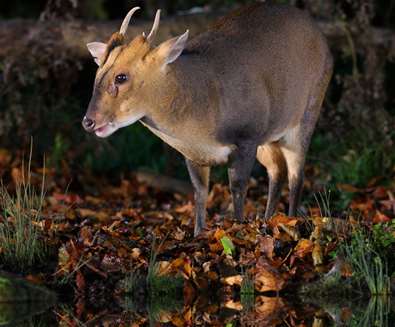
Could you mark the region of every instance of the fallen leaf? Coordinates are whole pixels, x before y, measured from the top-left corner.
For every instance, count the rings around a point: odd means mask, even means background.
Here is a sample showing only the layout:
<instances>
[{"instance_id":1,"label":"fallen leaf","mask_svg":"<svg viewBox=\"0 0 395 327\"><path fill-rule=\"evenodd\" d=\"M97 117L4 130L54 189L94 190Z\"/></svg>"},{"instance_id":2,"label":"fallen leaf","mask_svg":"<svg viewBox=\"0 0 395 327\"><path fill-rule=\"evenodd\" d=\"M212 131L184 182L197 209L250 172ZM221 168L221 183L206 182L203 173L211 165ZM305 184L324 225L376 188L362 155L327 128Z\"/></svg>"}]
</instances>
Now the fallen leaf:
<instances>
[{"instance_id":1,"label":"fallen leaf","mask_svg":"<svg viewBox=\"0 0 395 327\"><path fill-rule=\"evenodd\" d=\"M106 212L102 211L96 211L89 209L88 209L81 208L76 210L80 217L83 218L95 218L99 220L100 221L107 221L109 217L109 216Z\"/></svg>"},{"instance_id":2,"label":"fallen leaf","mask_svg":"<svg viewBox=\"0 0 395 327\"><path fill-rule=\"evenodd\" d=\"M273 237L267 235L265 236L258 236L258 240L259 244L260 252L265 254L268 259L273 260L274 252L274 241Z\"/></svg>"},{"instance_id":3,"label":"fallen leaf","mask_svg":"<svg viewBox=\"0 0 395 327\"><path fill-rule=\"evenodd\" d=\"M318 266L323 264L323 254L321 246L319 243L320 242L315 242L314 245L313 252L312 250L312 255L314 266Z\"/></svg>"},{"instance_id":4,"label":"fallen leaf","mask_svg":"<svg viewBox=\"0 0 395 327\"><path fill-rule=\"evenodd\" d=\"M300 235L298 229L292 226L288 226L283 224L279 224L279 228L280 227L295 241L299 240L300 239Z\"/></svg>"},{"instance_id":5,"label":"fallen leaf","mask_svg":"<svg viewBox=\"0 0 395 327\"><path fill-rule=\"evenodd\" d=\"M258 262L255 268L256 274L255 272L254 281L255 289L260 292L274 291L279 292L285 285L285 281L275 268L274 268L269 264L261 257Z\"/></svg>"},{"instance_id":6,"label":"fallen leaf","mask_svg":"<svg viewBox=\"0 0 395 327\"><path fill-rule=\"evenodd\" d=\"M242 306L241 302L235 302L232 300L227 301L224 305L224 307L225 307L232 310L241 311L243 310L243 306Z\"/></svg>"},{"instance_id":7,"label":"fallen leaf","mask_svg":"<svg viewBox=\"0 0 395 327\"><path fill-rule=\"evenodd\" d=\"M264 316L269 317L278 312L281 312L282 309L284 309L285 305L282 299L278 297L257 296L255 300L255 311L260 317Z\"/></svg>"},{"instance_id":8,"label":"fallen leaf","mask_svg":"<svg viewBox=\"0 0 395 327\"><path fill-rule=\"evenodd\" d=\"M376 211L375 216L373 218L373 222L374 224L383 223L387 222L391 220L391 218L390 218L384 214L377 210Z\"/></svg>"},{"instance_id":9,"label":"fallen leaf","mask_svg":"<svg viewBox=\"0 0 395 327\"><path fill-rule=\"evenodd\" d=\"M214 232L213 238L218 241L220 241L226 234L226 232L222 229L216 229L215 234Z\"/></svg>"},{"instance_id":10,"label":"fallen leaf","mask_svg":"<svg viewBox=\"0 0 395 327\"><path fill-rule=\"evenodd\" d=\"M314 243L310 240L306 239L301 239L296 246L294 250L294 255L300 258L303 258L308 254L312 252L314 247Z\"/></svg>"},{"instance_id":11,"label":"fallen leaf","mask_svg":"<svg viewBox=\"0 0 395 327\"><path fill-rule=\"evenodd\" d=\"M232 241L229 237L225 236L220 239L220 240L224 250L224 253L231 256L234 252L235 251L235 247Z\"/></svg>"},{"instance_id":12,"label":"fallen leaf","mask_svg":"<svg viewBox=\"0 0 395 327\"><path fill-rule=\"evenodd\" d=\"M181 229L178 226L176 230L174 233L174 239L179 240L177 241L182 241L184 239L186 232Z\"/></svg>"},{"instance_id":13,"label":"fallen leaf","mask_svg":"<svg viewBox=\"0 0 395 327\"><path fill-rule=\"evenodd\" d=\"M356 193L361 191L360 189L352 185L348 184L338 184L336 185L339 190L351 193Z\"/></svg>"},{"instance_id":14,"label":"fallen leaf","mask_svg":"<svg viewBox=\"0 0 395 327\"><path fill-rule=\"evenodd\" d=\"M234 285L238 285L240 286L242 284L243 278L241 275L234 275L236 276L231 276L223 278L221 278L221 282L224 284L232 286Z\"/></svg>"}]
</instances>

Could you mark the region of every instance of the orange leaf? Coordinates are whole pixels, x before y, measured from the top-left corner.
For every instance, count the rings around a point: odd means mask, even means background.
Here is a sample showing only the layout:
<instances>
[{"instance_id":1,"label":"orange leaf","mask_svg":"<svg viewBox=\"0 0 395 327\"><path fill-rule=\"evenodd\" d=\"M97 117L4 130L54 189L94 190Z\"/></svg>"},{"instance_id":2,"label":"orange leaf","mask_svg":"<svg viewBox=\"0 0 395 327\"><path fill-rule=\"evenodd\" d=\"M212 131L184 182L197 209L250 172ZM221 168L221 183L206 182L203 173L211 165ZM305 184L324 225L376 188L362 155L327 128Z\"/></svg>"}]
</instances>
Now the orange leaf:
<instances>
[{"instance_id":1,"label":"orange leaf","mask_svg":"<svg viewBox=\"0 0 395 327\"><path fill-rule=\"evenodd\" d=\"M141 254L142 251L138 248L133 248L131 253L131 257L136 260Z\"/></svg>"},{"instance_id":2,"label":"orange leaf","mask_svg":"<svg viewBox=\"0 0 395 327\"><path fill-rule=\"evenodd\" d=\"M226 234L226 232L222 229L217 229L214 234L214 238L218 241L223 238Z\"/></svg>"},{"instance_id":3,"label":"orange leaf","mask_svg":"<svg viewBox=\"0 0 395 327\"><path fill-rule=\"evenodd\" d=\"M313 251L313 249L314 245L312 241L307 239L301 239L296 246L294 250L294 255L300 258L302 258Z\"/></svg>"},{"instance_id":4,"label":"orange leaf","mask_svg":"<svg viewBox=\"0 0 395 327\"><path fill-rule=\"evenodd\" d=\"M231 276L223 278L221 278L221 282L228 285L232 286L234 285L238 285L240 286L242 282L243 278L241 275L234 275L236 276Z\"/></svg>"},{"instance_id":5,"label":"orange leaf","mask_svg":"<svg viewBox=\"0 0 395 327\"><path fill-rule=\"evenodd\" d=\"M373 218L373 223L375 224L387 222L391 220L389 217L377 210L375 216Z\"/></svg>"},{"instance_id":6,"label":"orange leaf","mask_svg":"<svg viewBox=\"0 0 395 327\"><path fill-rule=\"evenodd\" d=\"M239 302L235 302L232 300L227 301L224 305L224 307L225 307L232 310L241 311L243 310L243 307L241 303Z\"/></svg>"},{"instance_id":7,"label":"orange leaf","mask_svg":"<svg viewBox=\"0 0 395 327\"><path fill-rule=\"evenodd\" d=\"M188 202L188 203L182 206L176 208L175 211L176 213L183 214L192 214L194 206L193 205L191 202Z\"/></svg>"},{"instance_id":8,"label":"orange leaf","mask_svg":"<svg viewBox=\"0 0 395 327\"><path fill-rule=\"evenodd\" d=\"M298 221L299 220L293 217L290 217L280 214L273 217L268 221L268 225L270 228L274 228L279 226L281 224L283 225L295 227Z\"/></svg>"}]
</instances>

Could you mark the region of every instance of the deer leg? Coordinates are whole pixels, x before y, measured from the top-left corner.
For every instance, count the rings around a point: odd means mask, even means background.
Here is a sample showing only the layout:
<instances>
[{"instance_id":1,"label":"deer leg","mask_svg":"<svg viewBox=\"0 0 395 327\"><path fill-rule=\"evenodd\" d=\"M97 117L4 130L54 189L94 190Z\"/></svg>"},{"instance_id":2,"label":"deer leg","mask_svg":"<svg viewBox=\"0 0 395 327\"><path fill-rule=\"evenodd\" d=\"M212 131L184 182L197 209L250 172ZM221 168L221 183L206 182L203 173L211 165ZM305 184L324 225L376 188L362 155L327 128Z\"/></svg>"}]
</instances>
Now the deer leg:
<instances>
[{"instance_id":1,"label":"deer leg","mask_svg":"<svg viewBox=\"0 0 395 327\"><path fill-rule=\"evenodd\" d=\"M204 166L200 166L187 159L186 158L186 162L190 177L194 188L195 208L195 215L194 236L198 236L206 226L206 205L208 194L210 167Z\"/></svg>"},{"instance_id":2,"label":"deer leg","mask_svg":"<svg viewBox=\"0 0 395 327\"><path fill-rule=\"evenodd\" d=\"M305 157L320 113L326 90L332 75L332 63L327 61L327 66L322 77L318 82L312 92L305 111L300 123L288 132L280 142L281 150L286 161L288 172L288 179L290 192L289 205L289 216L295 216L301 198L303 186Z\"/></svg>"},{"instance_id":3,"label":"deer leg","mask_svg":"<svg viewBox=\"0 0 395 327\"><path fill-rule=\"evenodd\" d=\"M247 190L247 186L250 176L255 160L257 148L256 145L247 144L249 145L240 145L232 154L231 163L228 172L229 181L233 204L234 216L237 220L242 221L244 218L244 203Z\"/></svg>"},{"instance_id":4,"label":"deer leg","mask_svg":"<svg viewBox=\"0 0 395 327\"><path fill-rule=\"evenodd\" d=\"M296 216L298 207L301 199L303 187L304 173L305 151L290 148L286 147L283 147L282 150L287 164L288 170L289 196L289 207L288 216Z\"/></svg>"},{"instance_id":5,"label":"deer leg","mask_svg":"<svg viewBox=\"0 0 395 327\"><path fill-rule=\"evenodd\" d=\"M286 180L287 174L287 169L285 160L280 148L276 143L273 143L258 147L257 156L258 161L266 168L268 173L269 179L269 185L268 200L265 212L265 220L270 219L273 215L276 209L281 196L282 188Z\"/></svg>"}]
</instances>

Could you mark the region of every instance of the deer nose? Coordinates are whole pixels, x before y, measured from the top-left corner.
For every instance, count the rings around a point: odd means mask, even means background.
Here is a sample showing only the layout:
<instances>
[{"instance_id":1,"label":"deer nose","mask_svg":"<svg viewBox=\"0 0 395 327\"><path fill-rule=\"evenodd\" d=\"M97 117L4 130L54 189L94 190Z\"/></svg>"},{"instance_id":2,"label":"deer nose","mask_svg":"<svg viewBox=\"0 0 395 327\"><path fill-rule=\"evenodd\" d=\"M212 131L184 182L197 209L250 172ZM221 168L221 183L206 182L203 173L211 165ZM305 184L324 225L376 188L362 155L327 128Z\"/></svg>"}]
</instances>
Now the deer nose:
<instances>
[{"instance_id":1,"label":"deer nose","mask_svg":"<svg viewBox=\"0 0 395 327\"><path fill-rule=\"evenodd\" d=\"M82 124L83 126L86 131L91 132L93 131L96 124L95 121L89 118L87 118L86 115L83 119Z\"/></svg>"}]
</instances>

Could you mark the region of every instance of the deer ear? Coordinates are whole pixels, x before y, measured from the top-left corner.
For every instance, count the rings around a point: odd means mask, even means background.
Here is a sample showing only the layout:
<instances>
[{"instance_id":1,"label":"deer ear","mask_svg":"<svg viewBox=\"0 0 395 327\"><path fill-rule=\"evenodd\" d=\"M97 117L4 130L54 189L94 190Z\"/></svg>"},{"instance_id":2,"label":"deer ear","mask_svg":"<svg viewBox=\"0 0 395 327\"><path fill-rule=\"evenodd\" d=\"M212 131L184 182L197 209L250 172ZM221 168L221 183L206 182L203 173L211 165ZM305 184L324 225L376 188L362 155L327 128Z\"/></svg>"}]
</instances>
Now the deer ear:
<instances>
[{"instance_id":1,"label":"deer ear","mask_svg":"<svg viewBox=\"0 0 395 327\"><path fill-rule=\"evenodd\" d=\"M163 61L163 66L165 66L174 62L181 54L185 48L188 38L189 34L189 30L187 30L183 35L174 38L164 42L156 48L156 55L162 59Z\"/></svg>"},{"instance_id":2,"label":"deer ear","mask_svg":"<svg viewBox=\"0 0 395 327\"><path fill-rule=\"evenodd\" d=\"M107 48L107 44L99 42L92 42L87 44L87 47L89 51L93 57L96 63L96 64L100 66L102 63L103 58L105 54Z\"/></svg>"}]
</instances>

